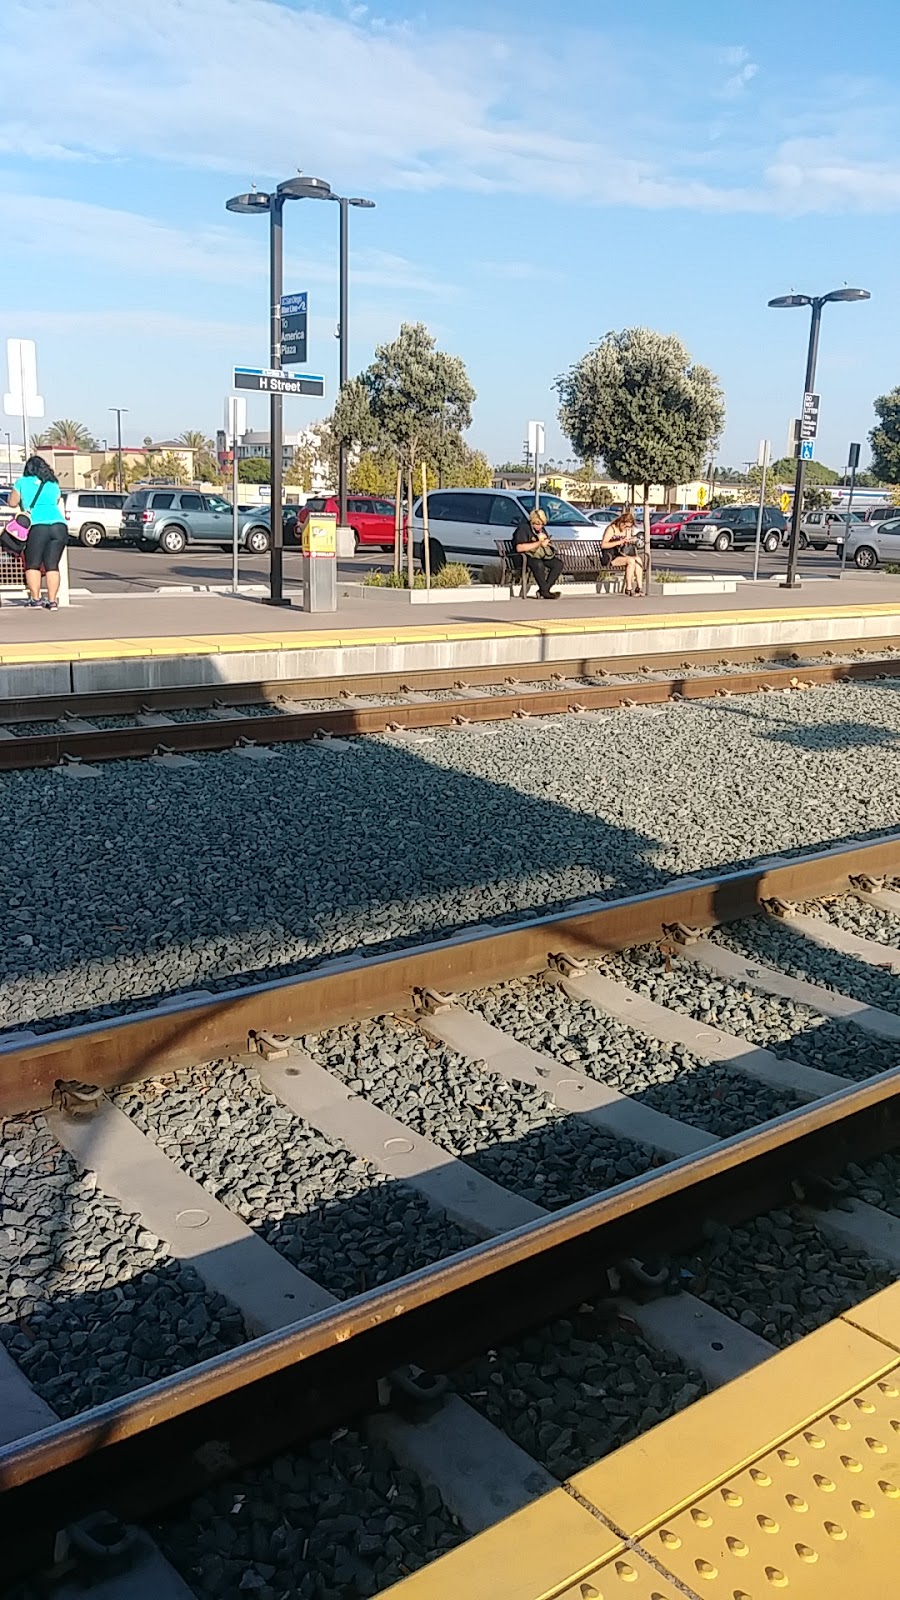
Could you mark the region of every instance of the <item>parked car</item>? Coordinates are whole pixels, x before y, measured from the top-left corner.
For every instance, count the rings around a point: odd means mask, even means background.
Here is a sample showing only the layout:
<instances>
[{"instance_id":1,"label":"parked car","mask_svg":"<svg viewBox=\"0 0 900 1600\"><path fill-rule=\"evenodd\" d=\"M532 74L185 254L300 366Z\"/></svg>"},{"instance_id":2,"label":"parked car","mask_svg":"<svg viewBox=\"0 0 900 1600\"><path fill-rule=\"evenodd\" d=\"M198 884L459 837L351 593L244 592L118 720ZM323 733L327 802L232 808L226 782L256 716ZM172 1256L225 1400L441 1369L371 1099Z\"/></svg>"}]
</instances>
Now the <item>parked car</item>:
<instances>
[{"instance_id":1,"label":"parked car","mask_svg":"<svg viewBox=\"0 0 900 1600\"><path fill-rule=\"evenodd\" d=\"M534 505L534 493L505 490L462 489L436 491L429 495L429 526L432 563L437 568L445 558L478 567L497 561L496 540L510 538L513 530L529 513ZM555 495L540 493L540 507L547 513L549 537L596 540L602 536L602 528L591 517ZM421 541L423 530L420 499L414 504L413 539ZM415 555L421 562L423 546L420 542L415 545Z\"/></svg>"},{"instance_id":2,"label":"parked car","mask_svg":"<svg viewBox=\"0 0 900 1600\"><path fill-rule=\"evenodd\" d=\"M758 506L735 506L708 513L685 524L681 533L681 544L688 548L710 548L721 553L733 548L738 549L755 545L757 533ZM771 554L779 549L788 526L786 517L776 508L764 506L761 535L762 548Z\"/></svg>"},{"instance_id":3,"label":"parked car","mask_svg":"<svg viewBox=\"0 0 900 1600\"><path fill-rule=\"evenodd\" d=\"M605 508L592 511L587 514L589 520L601 529L609 525L616 517L619 513L609 508Z\"/></svg>"},{"instance_id":4,"label":"parked car","mask_svg":"<svg viewBox=\"0 0 900 1600\"><path fill-rule=\"evenodd\" d=\"M854 523L846 543L846 560L862 570L873 570L882 562L900 563L900 512L891 520L882 520L876 523ZM839 553L843 553L843 539L837 545Z\"/></svg>"},{"instance_id":5,"label":"parked car","mask_svg":"<svg viewBox=\"0 0 900 1600\"><path fill-rule=\"evenodd\" d=\"M126 494L105 490L80 491L63 491L61 497L64 507L69 536L84 546L96 548L109 536L119 536Z\"/></svg>"},{"instance_id":6,"label":"parked car","mask_svg":"<svg viewBox=\"0 0 900 1600\"><path fill-rule=\"evenodd\" d=\"M801 549L809 547L818 551L823 551L831 544L837 545L838 541L842 541L849 520L851 527L864 520L860 514L852 513L836 509L827 509L808 512L801 517L800 525L799 544Z\"/></svg>"},{"instance_id":7,"label":"parked car","mask_svg":"<svg viewBox=\"0 0 900 1600\"><path fill-rule=\"evenodd\" d=\"M859 514L867 523L877 523L895 520L900 512L897 506L882 506L870 507Z\"/></svg>"},{"instance_id":8,"label":"parked car","mask_svg":"<svg viewBox=\"0 0 900 1600\"><path fill-rule=\"evenodd\" d=\"M393 551L395 535L395 502L381 497L350 494L347 501L347 525L353 528L355 549L357 553L362 547L373 547L388 551ZM302 538L302 528L310 513L333 513L340 524L340 506L336 496L309 497L300 509L297 521L297 535Z\"/></svg>"},{"instance_id":9,"label":"parked car","mask_svg":"<svg viewBox=\"0 0 900 1600\"><path fill-rule=\"evenodd\" d=\"M145 548L154 548L171 555L179 554L189 545L218 545L228 549L232 542L233 511L231 503L219 495L174 487L165 488L144 488L127 495L122 516L122 536ZM240 519L239 540L242 547L261 554L270 547L270 531L267 522L268 508L257 508Z\"/></svg>"}]
</instances>

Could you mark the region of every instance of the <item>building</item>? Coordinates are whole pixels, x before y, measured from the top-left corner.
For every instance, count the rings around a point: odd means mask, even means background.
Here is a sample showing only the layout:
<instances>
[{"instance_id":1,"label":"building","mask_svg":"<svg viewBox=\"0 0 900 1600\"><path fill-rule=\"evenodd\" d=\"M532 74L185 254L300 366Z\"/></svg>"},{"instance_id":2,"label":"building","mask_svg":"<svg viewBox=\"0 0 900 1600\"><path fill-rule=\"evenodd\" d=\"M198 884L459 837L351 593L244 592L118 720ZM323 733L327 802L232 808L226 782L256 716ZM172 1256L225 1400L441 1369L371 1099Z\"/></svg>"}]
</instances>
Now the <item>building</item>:
<instances>
[{"instance_id":1,"label":"building","mask_svg":"<svg viewBox=\"0 0 900 1600\"><path fill-rule=\"evenodd\" d=\"M589 482L565 473L551 472L541 475L541 488L579 506L598 503L627 504L633 496L630 485L605 477L599 477ZM704 504L708 494L708 485L703 479L670 488L652 484L649 493L649 501L652 508L695 509ZM534 486L534 474L527 472L496 473L493 479L493 487L532 491ZM642 504L642 487L636 486L634 492L635 503Z\"/></svg>"},{"instance_id":2,"label":"building","mask_svg":"<svg viewBox=\"0 0 900 1600\"><path fill-rule=\"evenodd\" d=\"M312 481L312 490L318 492L332 487L327 468L321 456L321 443L318 429L313 426L306 429L285 433L283 439L282 470L285 474L290 471L298 455L311 455ZM271 451L269 431L250 431L240 434L237 444L238 461L250 459L269 460Z\"/></svg>"}]
</instances>

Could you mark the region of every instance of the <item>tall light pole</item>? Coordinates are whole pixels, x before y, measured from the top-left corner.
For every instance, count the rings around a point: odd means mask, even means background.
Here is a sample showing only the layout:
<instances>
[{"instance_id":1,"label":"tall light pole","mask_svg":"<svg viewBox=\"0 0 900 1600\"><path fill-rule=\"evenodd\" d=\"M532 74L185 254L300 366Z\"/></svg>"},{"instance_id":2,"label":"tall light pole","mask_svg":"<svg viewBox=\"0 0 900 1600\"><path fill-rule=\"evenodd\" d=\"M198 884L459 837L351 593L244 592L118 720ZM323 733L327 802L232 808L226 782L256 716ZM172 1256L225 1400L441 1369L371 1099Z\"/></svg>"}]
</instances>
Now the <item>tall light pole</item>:
<instances>
[{"instance_id":1,"label":"tall light pole","mask_svg":"<svg viewBox=\"0 0 900 1600\"><path fill-rule=\"evenodd\" d=\"M110 407L109 410L117 415L117 488L119 493L124 492L124 482L122 448L122 415L127 412L129 408L117 407Z\"/></svg>"},{"instance_id":2,"label":"tall light pole","mask_svg":"<svg viewBox=\"0 0 900 1600\"><path fill-rule=\"evenodd\" d=\"M864 289L845 287L820 297L792 294L775 298L768 302L769 308L791 308L808 305L812 309L805 378L804 394L812 394L815 382L820 324L823 306L829 302L857 301L870 299L870 292ZM802 507L805 463L799 441L796 470L786 579L782 587L791 588L796 586L796 570Z\"/></svg>"},{"instance_id":3,"label":"tall light pole","mask_svg":"<svg viewBox=\"0 0 900 1600\"><path fill-rule=\"evenodd\" d=\"M11 483L12 480L12 464L11 441L11 436L10 431L6 431L5 434L7 448L8 474Z\"/></svg>"},{"instance_id":4,"label":"tall light pole","mask_svg":"<svg viewBox=\"0 0 900 1600\"><path fill-rule=\"evenodd\" d=\"M322 179L301 176L281 182L272 195L253 192L236 196L226 202L226 209L239 215L268 213L270 222L270 366L276 370L281 369L281 300L283 285L283 207L288 199L331 198L331 186ZM270 589L269 604L281 606L290 604L283 592L283 531L282 508L283 441L283 398L281 393L270 392L270 532Z\"/></svg>"},{"instance_id":5,"label":"tall light pole","mask_svg":"<svg viewBox=\"0 0 900 1600\"><path fill-rule=\"evenodd\" d=\"M332 193L329 198L337 202L340 208L339 255L339 320L338 324L339 354L339 390L348 382L348 370L349 230L349 207L373 209L376 202L365 198L338 196ZM341 526L347 525L347 448L345 440L339 442L339 480L338 484L339 518Z\"/></svg>"}]
</instances>

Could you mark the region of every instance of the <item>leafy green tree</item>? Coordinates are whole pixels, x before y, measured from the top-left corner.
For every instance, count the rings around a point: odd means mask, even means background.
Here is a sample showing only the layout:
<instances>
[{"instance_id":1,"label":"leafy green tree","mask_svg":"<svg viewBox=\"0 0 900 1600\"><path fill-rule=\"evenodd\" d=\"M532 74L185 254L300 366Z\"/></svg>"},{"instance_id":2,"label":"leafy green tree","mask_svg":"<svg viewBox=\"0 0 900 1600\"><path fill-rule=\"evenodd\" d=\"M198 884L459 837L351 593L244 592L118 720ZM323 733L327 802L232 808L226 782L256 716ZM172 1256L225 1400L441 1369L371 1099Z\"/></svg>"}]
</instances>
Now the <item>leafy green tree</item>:
<instances>
[{"instance_id":1,"label":"leafy green tree","mask_svg":"<svg viewBox=\"0 0 900 1600\"><path fill-rule=\"evenodd\" d=\"M182 457L173 451L161 453L156 459L157 463L152 475L162 477L175 484L182 484L188 482L189 474Z\"/></svg>"},{"instance_id":2,"label":"leafy green tree","mask_svg":"<svg viewBox=\"0 0 900 1600\"><path fill-rule=\"evenodd\" d=\"M806 463L805 471L805 484L819 487L838 484L841 477L840 473L820 462L814 461ZM770 464L769 472L773 482L793 483L796 471L796 459L792 457L783 457Z\"/></svg>"},{"instance_id":3,"label":"leafy green tree","mask_svg":"<svg viewBox=\"0 0 900 1600\"><path fill-rule=\"evenodd\" d=\"M93 435L85 425L73 419L60 419L50 424L41 437L43 446L89 451L97 450L97 443Z\"/></svg>"},{"instance_id":4,"label":"leafy green tree","mask_svg":"<svg viewBox=\"0 0 900 1600\"><path fill-rule=\"evenodd\" d=\"M900 484L900 387L896 387L886 394L879 397L874 401L874 408L878 421L869 434L869 442L872 452L872 469L877 479L888 484Z\"/></svg>"},{"instance_id":5,"label":"leafy green tree","mask_svg":"<svg viewBox=\"0 0 900 1600\"><path fill-rule=\"evenodd\" d=\"M262 484L270 482L271 474L270 463L267 459L259 457L248 457L240 460L238 464L238 477L240 482Z\"/></svg>"},{"instance_id":6,"label":"leafy green tree","mask_svg":"<svg viewBox=\"0 0 900 1600\"><path fill-rule=\"evenodd\" d=\"M176 443L194 452L194 476L198 481L218 483L222 481L223 475L215 451L215 442L200 430L185 430L176 437Z\"/></svg>"},{"instance_id":7,"label":"leafy green tree","mask_svg":"<svg viewBox=\"0 0 900 1600\"><path fill-rule=\"evenodd\" d=\"M562 428L581 460L602 458L611 477L643 489L644 525L648 523L650 485L655 484L670 488L693 479L718 440L724 421L724 400L718 380L707 368L693 364L685 347L676 335L662 335L642 327L609 334L557 380ZM650 585L650 546L646 540L645 585Z\"/></svg>"},{"instance_id":8,"label":"leafy green tree","mask_svg":"<svg viewBox=\"0 0 900 1600\"><path fill-rule=\"evenodd\" d=\"M396 495L396 464L393 455L373 450L368 450L361 453L358 459L350 469L348 476L348 486L354 493L383 497Z\"/></svg>"}]
</instances>

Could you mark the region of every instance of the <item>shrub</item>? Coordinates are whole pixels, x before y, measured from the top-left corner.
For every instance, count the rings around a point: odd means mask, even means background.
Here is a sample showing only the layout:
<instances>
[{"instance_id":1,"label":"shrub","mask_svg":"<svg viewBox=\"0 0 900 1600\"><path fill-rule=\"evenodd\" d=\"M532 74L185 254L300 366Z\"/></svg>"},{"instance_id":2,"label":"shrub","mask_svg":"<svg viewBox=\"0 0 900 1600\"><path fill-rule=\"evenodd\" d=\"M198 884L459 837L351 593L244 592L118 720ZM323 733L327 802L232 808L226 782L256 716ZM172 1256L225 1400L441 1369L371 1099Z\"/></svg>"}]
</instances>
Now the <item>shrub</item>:
<instances>
[{"instance_id":1,"label":"shrub","mask_svg":"<svg viewBox=\"0 0 900 1600\"><path fill-rule=\"evenodd\" d=\"M478 576L478 580L481 584L495 586L501 586L503 579L503 569L499 563L484 565L480 570Z\"/></svg>"},{"instance_id":2,"label":"shrub","mask_svg":"<svg viewBox=\"0 0 900 1600\"><path fill-rule=\"evenodd\" d=\"M432 576L432 588L453 588L467 586L471 583L471 575L469 569L462 563L448 563L437 573ZM365 586L399 589L406 589L408 585L406 572L397 573L371 570L362 581ZM422 572L416 572L414 579L414 588L423 590L426 586L425 577Z\"/></svg>"},{"instance_id":3,"label":"shrub","mask_svg":"<svg viewBox=\"0 0 900 1600\"><path fill-rule=\"evenodd\" d=\"M469 569L465 564L448 562L437 573L432 576L432 586L438 588L446 588L465 587L471 585L471 574Z\"/></svg>"}]
</instances>

